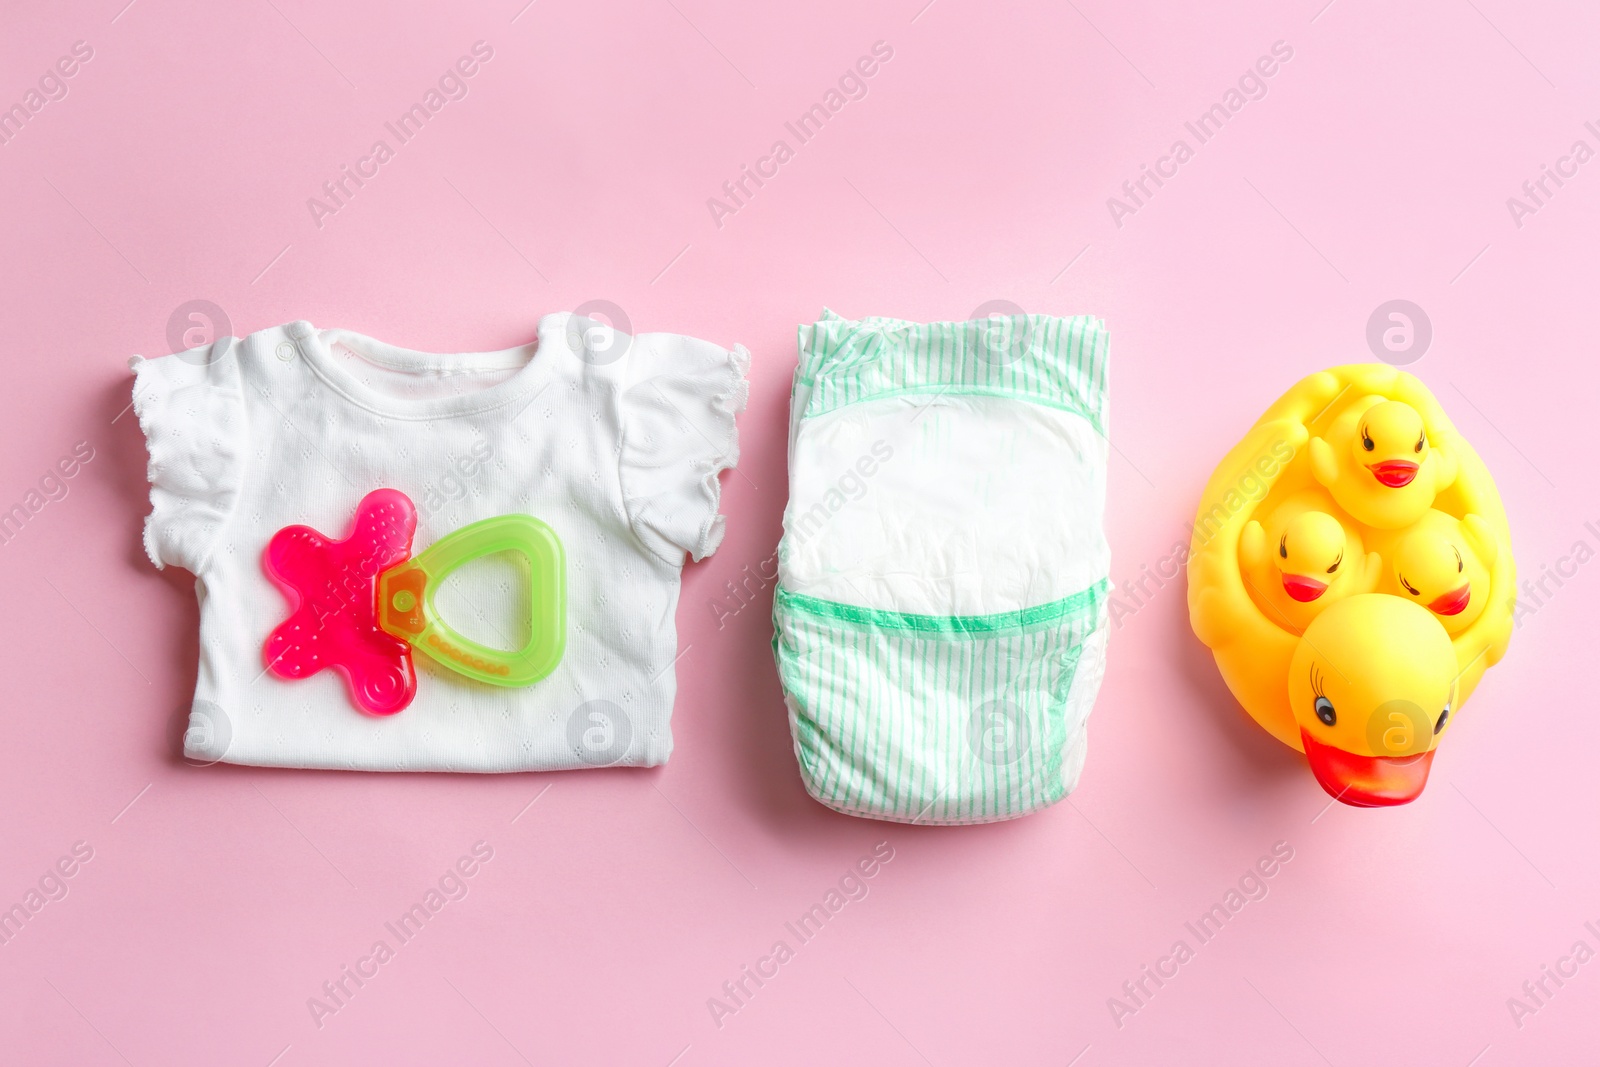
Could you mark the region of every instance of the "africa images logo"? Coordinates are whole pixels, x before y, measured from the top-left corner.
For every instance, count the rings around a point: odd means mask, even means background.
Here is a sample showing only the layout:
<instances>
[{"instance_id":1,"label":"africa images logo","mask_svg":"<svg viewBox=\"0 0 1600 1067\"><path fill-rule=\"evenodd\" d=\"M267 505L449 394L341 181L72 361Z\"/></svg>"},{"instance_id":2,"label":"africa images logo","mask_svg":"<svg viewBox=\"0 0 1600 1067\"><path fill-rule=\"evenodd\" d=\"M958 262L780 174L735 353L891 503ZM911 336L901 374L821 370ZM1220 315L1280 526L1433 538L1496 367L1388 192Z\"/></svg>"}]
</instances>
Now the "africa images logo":
<instances>
[{"instance_id":1,"label":"africa images logo","mask_svg":"<svg viewBox=\"0 0 1600 1067\"><path fill-rule=\"evenodd\" d=\"M1251 102L1264 99L1269 93L1269 81L1294 57L1294 50L1286 41L1278 40L1271 45L1270 54L1261 56L1214 102L1193 120L1184 122L1184 129L1194 142L1183 136L1176 138L1166 153L1156 159L1154 165L1141 164L1139 176L1122 182L1121 197L1114 195L1106 200L1111 220L1118 230L1124 226L1126 217L1137 214L1168 181L1178 176L1181 167L1195 157L1197 150L1221 133L1225 125Z\"/></svg>"},{"instance_id":2,"label":"africa images logo","mask_svg":"<svg viewBox=\"0 0 1600 1067\"><path fill-rule=\"evenodd\" d=\"M323 199L313 195L307 199L306 206L317 229L322 229L326 218L340 212L369 181L377 177L383 165L395 158L398 147L406 144L420 134L425 126L451 102L465 99L470 91L470 82L495 55L494 48L482 39L471 45L470 53L461 56L437 78L436 83L428 87L422 96L394 119L383 124L395 145L382 137L375 140L366 154L356 159L353 164L341 164L338 175L322 183Z\"/></svg>"},{"instance_id":3,"label":"africa images logo","mask_svg":"<svg viewBox=\"0 0 1600 1067\"><path fill-rule=\"evenodd\" d=\"M788 137L777 138L766 153L756 159L754 165L742 164L738 175L722 184L721 195L707 198L706 205L717 228L722 229L726 217L737 214L768 181L778 176L783 165L795 158L797 149L815 138L833 117L843 111L848 103L865 99L869 91L868 80L894 57L894 48L882 39L871 46L871 54L861 56L838 77L836 84L825 91L820 101L812 105L793 120L784 122L783 126Z\"/></svg>"}]
</instances>

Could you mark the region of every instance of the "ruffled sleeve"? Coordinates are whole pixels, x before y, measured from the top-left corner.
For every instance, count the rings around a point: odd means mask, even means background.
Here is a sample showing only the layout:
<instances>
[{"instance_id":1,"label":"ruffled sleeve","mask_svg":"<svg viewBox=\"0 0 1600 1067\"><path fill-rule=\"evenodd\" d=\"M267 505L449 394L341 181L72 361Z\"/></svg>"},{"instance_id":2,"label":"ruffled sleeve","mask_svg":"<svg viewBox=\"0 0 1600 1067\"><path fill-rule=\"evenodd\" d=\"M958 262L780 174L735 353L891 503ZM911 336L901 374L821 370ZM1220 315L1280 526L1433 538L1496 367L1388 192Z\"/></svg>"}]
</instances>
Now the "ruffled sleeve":
<instances>
[{"instance_id":1,"label":"ruffled sleeve","mask_svg":"<svg viewBox=\"0 0 1600 1067\"><path fill-rule=\"evenodd\" d=\"M657 556L678 564L686 552L696 561L714 552L723 538L725 519L719 514L720 486L718 475L738 462L736 415L747 405L749 353L740 345L729 351L711 343L677 335L651 334L636 336L628 352L625 382L621 396L622 438L620 478L624 507L633 530Z\"/></svg>"},{"instance_id":2,"label":"ruffled sleeve","mask_svg":"<svg viewBox=\"0 0 1600 1067\"><path fill-rule=\"evenodd\" d=\"M198 574L202 571L240 492L246 431L237 345L230 337L209 347L149 360L135 356L129 363L134 373L133 406L147 443L151 506L143 537L145 551L158 569L172 564Z\"/></svg>"}]
</instances>

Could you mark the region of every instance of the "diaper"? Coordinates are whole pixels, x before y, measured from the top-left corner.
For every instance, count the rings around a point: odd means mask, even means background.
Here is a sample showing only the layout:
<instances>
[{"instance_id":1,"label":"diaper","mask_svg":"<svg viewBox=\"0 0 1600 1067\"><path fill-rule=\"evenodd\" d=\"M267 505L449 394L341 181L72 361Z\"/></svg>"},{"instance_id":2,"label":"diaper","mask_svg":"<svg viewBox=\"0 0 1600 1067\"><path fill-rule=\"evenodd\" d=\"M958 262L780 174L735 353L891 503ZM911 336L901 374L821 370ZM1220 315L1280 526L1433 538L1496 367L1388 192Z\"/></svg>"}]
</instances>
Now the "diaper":
<instances>
[{"instance_id":1,"label":"diaper","mask_svg":"<svg viewBox=\"0 0 1600 1067\"><path fill-rule=\"evenodd\" d=\"M779 550L773 643L800 769L811 796L846 814L910 823L967 824L1015 818L1054 803L1076 786L1086 751L1086 721L1104 672L1109 552L1102 529L1107 458L1107 337L1101 321L1026 315L927 325L877 317L853 322L826 311L820 321L799 330L800 359L791 400L790 493Z\"/></svg>"}]
</instances>

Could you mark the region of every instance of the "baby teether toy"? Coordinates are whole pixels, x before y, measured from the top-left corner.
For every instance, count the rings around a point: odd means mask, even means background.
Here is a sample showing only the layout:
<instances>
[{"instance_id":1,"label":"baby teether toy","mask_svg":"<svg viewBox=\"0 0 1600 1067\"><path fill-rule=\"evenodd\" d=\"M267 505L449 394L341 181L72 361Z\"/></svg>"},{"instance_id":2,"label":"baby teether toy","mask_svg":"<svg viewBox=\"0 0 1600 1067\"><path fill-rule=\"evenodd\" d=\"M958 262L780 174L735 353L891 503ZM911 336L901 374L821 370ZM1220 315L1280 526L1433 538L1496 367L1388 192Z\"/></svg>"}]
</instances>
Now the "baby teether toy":
<instances>
[{"instance_id":1,"label":"baby teether toy","mask_svg":"<svg viewBox=\"0 0 1600 1067\"><path fill-rule=\"evenodd\" d=\"M550 526L528 515L505 515L482 520L449 534L414 558L410 553L418 516L413 502L401 491L385 488L370 492L358 505L350 535L334 542L306 525L287 526L272 537L264 557L265 570L291 600L291 615L268 636L263 652L268 671L286 680L306 677L330 667L344 677L356 706L374 715L389 715L404 709L415 696L417 682L410 651L416 648L451 670L481 682L514 688L530 685L552 672L565 649L565 563L562 545ZM486 647L457 633L441 620L434 606L434 595L447 574L469 561L504 551L517 551L529 561L532 586L529 639L522 649L510 651Z\"/></svg>"},{"instance_id":2,"label":"baby teether toy","mask_svg":"<svg viewBox=\"0 0 1600 1067\"><path fill-rule=\"evenodd\" d=\"M1204 490L1194 526L1188 564L1190 621L1197 636L1210 648L1226 684L1247 712L1275 738L1304 754L1318 783L1339 801L1359 807L1407 803L1422 793L1439 740L1488 667L1500 661L1510 641L1516 589L1508 523L1491 475L1425 386L1410 374L1375 364L1338 367L1306 378L1277 400L1221 462Z\"/></svg>"}]
</instances>

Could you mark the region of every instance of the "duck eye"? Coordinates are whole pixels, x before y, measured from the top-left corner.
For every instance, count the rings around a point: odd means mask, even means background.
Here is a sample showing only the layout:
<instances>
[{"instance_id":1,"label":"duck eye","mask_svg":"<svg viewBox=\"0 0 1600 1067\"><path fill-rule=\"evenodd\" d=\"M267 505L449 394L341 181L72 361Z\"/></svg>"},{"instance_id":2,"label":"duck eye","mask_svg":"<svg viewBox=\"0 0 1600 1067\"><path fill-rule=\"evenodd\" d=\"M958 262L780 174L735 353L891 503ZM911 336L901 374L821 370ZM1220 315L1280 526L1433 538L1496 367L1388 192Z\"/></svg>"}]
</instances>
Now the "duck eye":
<instances>
[{"instance_id":1,"label":"duck eye","mask_svg":"<svg viewBox=\"0 0 1600 1067\"><path fill-rule=\"evenodd\" d=\"M1342 551L1340 555L1327 570L1327 573L1332 573L1336 572L1342 561Z\"/></svg>"},{"instance_id":2,"label":"duck eye","mask_svg":"<svg viewBox=\"0 0 1600 1067\"><path fill-rule=\"evenodd\" d=\"M1287 558L1286 541L1286 533L1280 540L1279 553L1281 558Z\"/></svg>"},{"instance_id":3,"label":"duck eye","mask_svg":"<svg viewBox=\"0 0 1600 1067\"><path fill-rule=\"evenodd\" d=\"M1403 588L1405 588L1410 595L1415 596L1420 595L1419 590L1410 585L1401 575L1398 579Z\"/></svg>"},{"instance_id":4,"label":"duck eye","mask_svg":"<svg viewBox=\"0 0 1600 1067\"><path fill-rule=\"evenodd\" d=\"M1419 437L1417 442L1414 448L1414 452L1419 453L1421 452L1425 444L1425 430Z\"/></svg>"},{"instance_id":5,"label":"duck eye","mask_svg":"<svg viewBox=\"0 0 1600 1067\"><path fill-rule=\"evenodd\" d=\"M1437 720L1433 730L1434 735L1438 735L1446 725L1450 714L1450 708L1448 703L1447 703Z\"/></svg>"},{"instance_id":6,"label":"duck eye","mask_svg":"<svg viewBox=\"0 0 1600 1067\"><path fill-rule=\"evenodd\" d=\"M1324 725L1333 726L1337 718L1335 710L1330 700L1324 696L1316 696L1314 703L1314 710L1317 717Z\"/></svg>"},{"instance_id":7,"label":"duck eye","mask_svg":"<svg viewBox=\"0 0 1600 1067\"><path fill-rule=\"evenodd\" d=\"M1464 569L1464 563L1461 555L1458 549L1454 549L1458 564L1458 573L1461 573Z\"/></svg>"},{"instance_id":8,"label":"duck eye","mask_svg":"<svg viewBox=\"0 0 1600 1067\"><path fill-rule=\"evenodd\" d=\"M1363 427L1361 434L1362 445L1365 450L1369 452L1375 450L1375 443L1369 434L1367 430Z\"/></svg>"}]
</instances>

